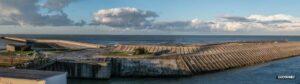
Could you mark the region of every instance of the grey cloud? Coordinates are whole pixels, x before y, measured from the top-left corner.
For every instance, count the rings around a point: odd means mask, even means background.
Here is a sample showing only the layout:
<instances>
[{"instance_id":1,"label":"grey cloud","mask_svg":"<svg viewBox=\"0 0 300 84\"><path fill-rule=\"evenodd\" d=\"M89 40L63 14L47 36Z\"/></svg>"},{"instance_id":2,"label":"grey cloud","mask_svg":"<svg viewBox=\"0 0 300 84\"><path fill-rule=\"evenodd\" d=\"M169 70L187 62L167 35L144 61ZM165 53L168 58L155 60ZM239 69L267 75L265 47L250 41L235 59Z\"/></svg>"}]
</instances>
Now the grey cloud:
<instances>
[{"instance_id":1,"label":"grey cloud","mask_svg":"<svg viewBox=\"0 0 300 84\"><path fill-rule=\"evenodd\" d=\"M281 19L277 18L279 19L266 20L254 19L252 19L248 17L233 16L223 16L219 18L221 19L221 20L229 22L254 22L266 24L271 24L286 23L290 23L293 21Z\"/></svg>"},{"instance_id":2,"label":"grey cloud","mask_svg":"<svg viewBox=\"0 0 300 84\"><path fill-rule=\"evenodd\" d=\"M75 26L83 26L87 24L86 21L82 20L79 22L75 23Z\"/></svg>"},{"instance_id":3,"label":"grey cloud","mask_svg":"<svg viewBox=\"0 0 300 84\"><path fill-rule=\"evenodd\" d=\"M254 21L246 18L246 17L232 16L223 16L219 18L222 18L220 19L227 21L240 22L249 22Z\"/></svg>"},{"instance_id":4,"label":"grey cloud","mask_svg":"<svg viewBox=\"0 0 300 84\"><path fill-rule=\"evenodd\" d=\"M62 11L50 14L40 14L39 11L42 7L38 5L39 0L0 0L0 25L30 25L41 26L45 25L56 26L73 25L74 23L73 21L69 19L67 14L66 14ZM60 9L66 6L61 6L56 8L55 9L56 10ZM51 10L55 10L54 9L53 7ZM52 6L47 6L50 7ZM51 1L53 0L49 0Z\"/></svg>"},{"instance_id":5,"label":"grey cloud","mask_svg":"<svg viewBox=\"0 0 300 84\"><path fill-rule=\"evenodd\" d=\"M265 24L274 24L287 23L292 23L292 21L288 20L274 20L272 21L257 21L257 22Z\"/></svg>"},{"instance_id":6,"label":"grey cloud","mask_svg":"<svg viewBox=\"0 0 300 84\"><path fill-rule=\"evenodd\" d=\"M79 0L47 0L46 3L43 4L43 7L46 8L47 8L51 11L62 11L62 9L69 5L69 4L73 2L77 1Z\"/></svg>"},{"instance_id":7,"label":"grey cloud","mask_svg":"<svg viewBox=\"0 0 300 84\"><path fill-rule=\"evenodd\" d=\"M180 28L185 27L191 23L188 21L175 21L173 22L157 22L152 24L151 27L152 28Z\"/></svg>"}]
</instances>

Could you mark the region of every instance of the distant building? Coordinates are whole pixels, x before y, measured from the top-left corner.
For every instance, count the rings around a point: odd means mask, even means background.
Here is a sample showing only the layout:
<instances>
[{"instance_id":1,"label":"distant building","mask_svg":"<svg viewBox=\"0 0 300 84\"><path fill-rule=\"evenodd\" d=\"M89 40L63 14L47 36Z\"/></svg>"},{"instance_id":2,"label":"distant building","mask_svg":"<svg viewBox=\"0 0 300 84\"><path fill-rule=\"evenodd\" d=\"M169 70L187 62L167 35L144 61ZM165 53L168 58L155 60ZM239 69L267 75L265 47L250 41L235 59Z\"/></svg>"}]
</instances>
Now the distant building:
<instances>
[{"instance_id":1,"label":"distant building","mask_svg":"<svg viewBox=\"0 0 300 84\"><path fill-rule=\"evenodd\" d=\"M60 72L46 71L32 70L28 70L14 69L0 68L0 84L67 84L66 75L68 74L65 72Z\"/></svg>"}]
</instances>

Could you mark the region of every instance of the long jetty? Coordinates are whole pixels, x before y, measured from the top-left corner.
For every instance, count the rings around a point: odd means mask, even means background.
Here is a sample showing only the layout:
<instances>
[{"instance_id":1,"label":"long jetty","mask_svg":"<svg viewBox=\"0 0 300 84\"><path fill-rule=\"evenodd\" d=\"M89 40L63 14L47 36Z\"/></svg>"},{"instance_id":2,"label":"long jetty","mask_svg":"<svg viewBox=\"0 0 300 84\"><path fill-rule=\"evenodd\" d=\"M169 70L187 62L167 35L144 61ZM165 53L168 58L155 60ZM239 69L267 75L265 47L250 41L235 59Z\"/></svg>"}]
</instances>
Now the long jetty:
<instances>
[{"instance_id":1,"label":"long jetty","mask_svg":"<svg viewBox=\"0 0 300 84\"><path fill-rule=\"evenodd\" d=\"M39 43L46 43L50 44L50 43L59 45L64 46L77 46L85 48L101 48L106 46L103 45L90 43L82 42L71 41L65 40L61 40L45 39L28 39L24 38L12 37L0 37L3 39L13 41L21 42L26 43L30 42Z\"/></svg>"}]
</instances>

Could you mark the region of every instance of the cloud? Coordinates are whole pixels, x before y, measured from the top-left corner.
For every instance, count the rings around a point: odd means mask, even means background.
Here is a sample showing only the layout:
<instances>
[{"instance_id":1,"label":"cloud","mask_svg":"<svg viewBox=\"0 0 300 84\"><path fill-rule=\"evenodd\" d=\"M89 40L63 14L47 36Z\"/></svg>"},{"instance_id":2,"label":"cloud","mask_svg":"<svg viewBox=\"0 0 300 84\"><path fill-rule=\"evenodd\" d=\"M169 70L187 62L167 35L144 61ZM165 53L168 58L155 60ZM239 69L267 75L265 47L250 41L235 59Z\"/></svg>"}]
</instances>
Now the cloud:
<instances>
[{"instance_id":1,"label":"cloud","mask_svg":"<svg viewBox=\"0 0 300 84\"><path fill-rule=\"evenodd\" d=\"M235 16L223 16L218 18L220 18L220 20L231 22L247 22L254 21L245 17Z\"/></svg>"},{"instance_id":2,"label":"cloud","mask_svg":"<svg viewBox=\"0 0 300 84\"><path fill-rule=\"evenodd\" d=\"M191 24L195 26L192 27L195 29L203 28L208 29L211 31L226 31L230 32L241 31L247 32L248 31L273 31L290 30L294 30L297 24L299 24L300 23L296 20L292 18L295 18L289 15L280 14L276 14L274 15L268 15L270 16L264 15L251 15L247 17L235 16L227 16L219 17L212 21L191 21ZM294 25L294 27L290 26L286 26L289 25Z\"/></svg>"},{"instance_id":3,"label":"cloud","mask_svg":"<svg viewBox=\"0 0 300 84\"><path fill-rule=\"evenodd\" d=\"M39 0L0 0L0 25L27 25L42 26L47 25L54 26L73 25L74 23L73 21L69 19L67 14L66 14L61 10L71 1L66 0L67 1L69 1L65 3L61 3L64 5L55 5L56 4L60 4L57 2L61 2L66 1L64 0L59 1L57 0L48 0L45 6L45 7L49 8L51 14L40 14L39 12L43 7L39 6L41 5L37 5L39 2ZM57 7L55 9L54 5L55 6ZM52 3L50 6L50 2Z\"/></svg>"},{"instance_id":4,"label":"cloud","mask_svg":"<svg viewBox=\"0 0 300 84\"><path fill-rule=\"evenodd\" d=\"M155 12L149 11L145 11L137 9L137 8L124 7L122 8L117 8L107 9L99 10L98 12L94 13L94 24L99 24L106 25L114 27L135 27L135 28L139 27L146 26L152 22L158 16Z\"/></svg>"},{"instance_id":5,"label":"cloud","mask_svg":"<svg viewBox=\"0 0 300 84\"><path fill-rule=\"evenodd\" d=\"M247 19L251 20L260 21L264 21L262 22L267 21L284 21L282 20L289 21L293 19L291 18L295 18L293 16L281 14L277 14L275 15L271 15L267 16L263 15L251 15L247 17Z\"/></svg>"},{"instance_id":6,"label":"cloud","mask_svg":"<svg viewBox=\"0 0 300 84\"><path fill-rule=\"evenodd\" d=\"M77 1L79 0L47 0L43 5L43 7L49 9L51 11L62 11L62 9L69 5L69 4L73 2Z\"/></svg>"},{"instance_id":7,"label":"cloud","mask_svg":"<svg viewBox=\"0 0 300 84\"><path fill-rule=\"evenodd\" d=\"M173 32L179 31L186 32L245 32L254 31L252 32L259 31L292 31L300 28L300 22L299 24L300 19L295 19L295 17L288 15L283 14L267 15L259 15L257 14L244 17L240 16L225 16L217 17L213 20L209 21L199 20L201 19L195 19L187 21L166 21L168 22L154 21L156 20L152 18L155 18L159 16L154 12L150 11L146 11L135 8L123 7L125 8L118 8L106 9L100 10L94 14L94 23L100 25L104 25L114 27L122 28L143 29L149 29Z\"/></svg>"},{"instance_id":8,"label":"cloud","mask_svg":"<svg viewBox=\"0 0 300 84\"><path fill-rule=\"evenodd\" d=\"M263 15L255 14L247 16L221 16L209 21L195 18L195 19L184 21L159 21L155 20L159 15L153 11L145 10L129 7L123 7L119 8L103 9L96 11L93 15L92 25L102 25L111 27L115 28L114 30L120 29L131 30L155 30L171 32L234 32L238 32L261 31L287 31L300 30L300 19L296 17L289 15L282 14L268 15ZM41 0L0 0L0 25L21 25L44 26L82 26L87 24L83 19L79 22L75 22L68 18L68 15L62 10L70 4L80 0L48 0L40 5L39 6ZM45 9L47 13L39 13Z\"/></svg>"}]
</instances>

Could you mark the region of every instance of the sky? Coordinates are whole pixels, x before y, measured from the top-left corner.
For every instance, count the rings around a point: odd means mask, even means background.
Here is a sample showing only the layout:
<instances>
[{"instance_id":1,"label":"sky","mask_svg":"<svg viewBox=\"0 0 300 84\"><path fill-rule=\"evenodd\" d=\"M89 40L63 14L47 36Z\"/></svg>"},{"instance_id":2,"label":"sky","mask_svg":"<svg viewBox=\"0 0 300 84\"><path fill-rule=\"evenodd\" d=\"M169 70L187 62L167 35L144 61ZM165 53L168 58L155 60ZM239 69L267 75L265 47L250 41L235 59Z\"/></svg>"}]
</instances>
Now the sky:
<instances>
[{"instance_id":1,"label":"sky","mask_svg":"<svg viewBox=\"0 0 300 84\"><path fill-rule=\"evenodd\" d=\"M165 35L300 35L300 13L299 0L187 0L108 0L0 0L0 34L109 34L156 35L160 34Z\"/></svg>"}]
</instances>

